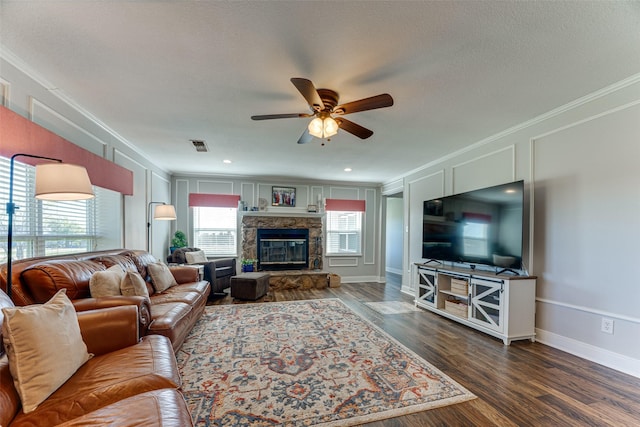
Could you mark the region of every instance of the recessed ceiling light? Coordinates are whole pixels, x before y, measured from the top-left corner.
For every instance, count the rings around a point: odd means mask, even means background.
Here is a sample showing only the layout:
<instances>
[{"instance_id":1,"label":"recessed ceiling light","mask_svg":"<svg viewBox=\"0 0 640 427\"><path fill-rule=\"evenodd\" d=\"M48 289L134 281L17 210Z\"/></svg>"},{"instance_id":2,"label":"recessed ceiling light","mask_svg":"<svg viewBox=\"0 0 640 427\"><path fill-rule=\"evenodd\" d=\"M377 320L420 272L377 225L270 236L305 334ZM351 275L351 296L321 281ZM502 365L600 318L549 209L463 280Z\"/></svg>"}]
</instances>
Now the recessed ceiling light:
<instances>
[{"instance_id":1,"label":"recessed ceiling light","mask_svg":"<svg viewBox=\"0 0 640 427\"><path fill-rule=\"evenodd\" d=\"M343 170L346 172L351 172L352 170L352 169L348 167Z\"/></svg>"},{"instance_id":2,"label":"recessed ceiling light","mask_svg":"<svg viewBox=\"0 0 640 427\"><path fill-rule=\"evenodd\" d=\"M223 163L227 164L231 164L232 162L231 160L227 159L226 159L222 161L224 162Z\"/></svg>"}]
</instances>

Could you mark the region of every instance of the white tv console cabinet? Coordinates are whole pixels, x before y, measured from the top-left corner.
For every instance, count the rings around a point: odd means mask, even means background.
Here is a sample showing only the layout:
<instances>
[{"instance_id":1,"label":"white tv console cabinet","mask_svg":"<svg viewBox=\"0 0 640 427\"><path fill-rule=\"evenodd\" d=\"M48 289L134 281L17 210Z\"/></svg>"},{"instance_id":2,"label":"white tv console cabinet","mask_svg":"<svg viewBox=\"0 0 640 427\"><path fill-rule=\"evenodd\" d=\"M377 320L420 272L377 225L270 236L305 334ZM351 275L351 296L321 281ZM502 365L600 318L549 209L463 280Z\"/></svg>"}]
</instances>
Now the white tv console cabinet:
<instances>
[{"instance_id":1,"label":"white tv console cabinet","mask_svg":"<svg viewBox=\"0 0 640 427\"><path fill-rule=\"evenodd\" d=\"M530 339L531 343L535 341L535 312L536 278L532 276L514 276L506 274L497 275L486 271L440 266L431 266L416 262L413 275L416 286L415 305L423 308L500 339L508 346L512 340Z\"/></svg>"}]
</instances>

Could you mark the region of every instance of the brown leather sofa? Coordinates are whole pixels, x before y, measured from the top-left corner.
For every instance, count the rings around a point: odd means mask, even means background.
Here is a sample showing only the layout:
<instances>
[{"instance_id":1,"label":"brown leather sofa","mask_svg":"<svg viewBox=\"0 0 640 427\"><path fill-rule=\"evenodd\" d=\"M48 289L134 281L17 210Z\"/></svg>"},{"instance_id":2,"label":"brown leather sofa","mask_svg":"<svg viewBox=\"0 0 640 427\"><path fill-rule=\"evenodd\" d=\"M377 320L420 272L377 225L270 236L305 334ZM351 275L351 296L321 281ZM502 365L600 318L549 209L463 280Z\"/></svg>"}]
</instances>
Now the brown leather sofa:
<instances>
[{"instance_id":1,"label":"brown leather sofa","mask_svg":"<svg viewBox=\"0 0 640 427\"><path fill-rule=\"evenodd\" d=\"M0 426L10 427L87 426L149 426L180 427L193 425L188 409L180 390L180 379L171 342L165 336L151 335L138 339L138 314L135 304L77 313L83 339L88 349L94 356L78 369L71 377L32 412L26 414L22 411L19 395L14 385L9 365L8 357L0 346ZM13 306L12 301L0 290L0 308ZM0 335L3 318L0 311Z\"/></svg>"},{"instance_id":2,"label":"brown leather sofa","mask_svg":"<svg viewBox=\"0 0 640 427\"><path fill-rule=\"evenodd\" d=\"M219 259L209 260L207 263L197 263L203 266L203 278L211 284L211 296L226 296L224 290L230 287L231 281L231 277L236 276L236 258L221 258ZM190 247L185 247L177 249L167 257L168 264L188 264L184 253L189 252L199 251L202 249Z\"/></svg>"},{"instance_id":3,"label":"brown leather sofa","mask_svg":"<svg viewBox=\"0 0 640 427\"><path fill-rule=\"evenodd\" d=\"M140 336L155 334L169 337L175 352L179 349L187 335L203 312L210 292L209 282L199 280L198 271L192 268L176 266L169 268L178 284L161 293L156 293L150 281L146 266L158 261L146 251L138 250L117 249L111 250L60 256L35 258L15 261L12 265L12 291L11 298L16 305L21 306L48 301L59 290L66 287L66 294L72 301L77 311L83 311L123 305L133 305L138 307ZM89 283L92 273L104 270L117 264L127 269L137 270L146 281L150 296L119 296L91 298ZM6 265L1 265L0 270L0 288L6 291Z\"/></svg>"}]
</instances>

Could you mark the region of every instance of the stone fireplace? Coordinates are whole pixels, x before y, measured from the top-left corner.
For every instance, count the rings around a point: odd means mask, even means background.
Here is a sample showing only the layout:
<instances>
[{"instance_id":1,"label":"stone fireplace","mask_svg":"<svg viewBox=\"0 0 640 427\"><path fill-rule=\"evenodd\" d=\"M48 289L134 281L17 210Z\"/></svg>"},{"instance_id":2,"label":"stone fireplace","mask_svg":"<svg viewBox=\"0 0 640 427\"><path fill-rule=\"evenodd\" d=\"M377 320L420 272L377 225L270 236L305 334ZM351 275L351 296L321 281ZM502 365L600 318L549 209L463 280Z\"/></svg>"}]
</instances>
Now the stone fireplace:
<instances>
[{"instance_id":1,"label":"stone fireplace","mask_svg":"<svg viewBox=\"0 0 640 427\"><path fill-rule=\"evenodd\" d=\"M259 259L258 270L315 270L323 268L322 257L322 221L320 216L299 214L295 216L276 216L272 214L250 213L245 213L242 218L242 259Z\"/></svg>"}]
</instances>

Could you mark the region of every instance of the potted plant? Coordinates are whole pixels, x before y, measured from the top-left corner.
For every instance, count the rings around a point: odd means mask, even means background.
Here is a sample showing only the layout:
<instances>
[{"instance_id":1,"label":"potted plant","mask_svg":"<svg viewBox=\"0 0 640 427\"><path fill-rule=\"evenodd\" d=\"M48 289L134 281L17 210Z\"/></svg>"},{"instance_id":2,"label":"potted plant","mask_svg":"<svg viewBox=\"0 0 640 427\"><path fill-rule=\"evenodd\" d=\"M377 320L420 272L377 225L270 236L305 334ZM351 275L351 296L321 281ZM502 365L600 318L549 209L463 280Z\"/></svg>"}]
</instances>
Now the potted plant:
<instances>
[{"instance_id":1,"label":"potted plant","mask_svg":"<svg viewBox=\"0 0 640 427\"><path fill-rule=\"evenodd\" d=\"M253 272L254 270L254 263L258 260L252 259L243 259L241 260L242 268L242 272Z\"/></svg>"},{"instance_id":2,"label":"potted plant","mask_svg":"<svg viewBox=\"0 0 640 427\"><path fill-rule=\"evenodd\" d=\"M179 230L177 230L174 234L174 236L171 241L171 245L170 250L172 254L177 248L185 247L188 245L187 238L185 233Z\"/></svg>"}]
</instances>

